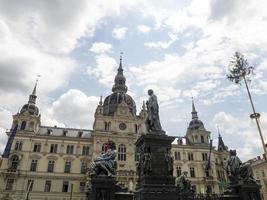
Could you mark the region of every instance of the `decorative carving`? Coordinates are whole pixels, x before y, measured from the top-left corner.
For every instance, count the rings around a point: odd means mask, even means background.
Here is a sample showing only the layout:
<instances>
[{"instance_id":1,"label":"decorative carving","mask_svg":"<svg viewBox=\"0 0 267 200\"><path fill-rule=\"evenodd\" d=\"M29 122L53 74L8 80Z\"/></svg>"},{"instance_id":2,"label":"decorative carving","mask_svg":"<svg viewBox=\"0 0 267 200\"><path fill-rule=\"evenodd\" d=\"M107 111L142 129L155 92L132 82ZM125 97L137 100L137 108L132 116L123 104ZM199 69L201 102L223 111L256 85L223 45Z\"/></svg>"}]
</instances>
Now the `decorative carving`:
<instances>
[{"instance_id":1,"label":"decorative carving","mask_svg":"<svg viewBox=\"0 0 267 200\"><path fill-rule=\"evenodd\" d=\"M127 128L126 124L122 122L122 123L119 124L120 131L121 130L125 130Z\"/></svg>"}]
</instances>

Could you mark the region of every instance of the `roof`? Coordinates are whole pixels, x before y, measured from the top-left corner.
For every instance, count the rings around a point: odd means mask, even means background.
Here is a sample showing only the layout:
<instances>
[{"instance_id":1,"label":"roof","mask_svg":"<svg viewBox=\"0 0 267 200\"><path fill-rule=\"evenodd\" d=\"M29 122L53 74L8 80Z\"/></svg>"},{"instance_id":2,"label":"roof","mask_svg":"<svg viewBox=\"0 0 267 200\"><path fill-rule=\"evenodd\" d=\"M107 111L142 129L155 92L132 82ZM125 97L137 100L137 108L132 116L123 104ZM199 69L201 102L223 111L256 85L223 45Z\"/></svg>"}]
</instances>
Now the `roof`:
<instances>
[{"instance_id":1,"label":"roof","mask_svg":"<svg viewBox=\"0 0 267 200\"><path fill-rule=\"evenodd\" d=\"M45 126L40 126L40 129L39 129L37 134L44 135L58 136L73 137L80 137L79 135L81 134L81 138L90 138L93 131L91 130L86 129L68 128L53 126L55 127Z\"/></svg>"}]
</instances>

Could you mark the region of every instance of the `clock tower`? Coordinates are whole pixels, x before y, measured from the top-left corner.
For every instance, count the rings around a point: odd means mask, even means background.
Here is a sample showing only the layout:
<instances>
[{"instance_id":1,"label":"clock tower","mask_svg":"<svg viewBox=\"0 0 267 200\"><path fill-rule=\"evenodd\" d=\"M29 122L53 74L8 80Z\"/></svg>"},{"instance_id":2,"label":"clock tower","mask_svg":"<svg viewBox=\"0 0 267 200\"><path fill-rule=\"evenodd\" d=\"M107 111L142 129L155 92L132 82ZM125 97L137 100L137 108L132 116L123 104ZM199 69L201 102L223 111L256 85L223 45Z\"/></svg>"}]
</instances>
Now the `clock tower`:
<instances>
[{"instance_id":1,"label":"clock tower","mask_svg":"<svg viewBox=\"0 0 267 200\"><path fill-rule=\"evenodd\" d=\"M120 57L120 61L114 81L114 84L112 88L112 93L109 95L102 101L102 96L101 98L95 112L95 120L93 126L93 131L92 136L94 152L93 159L98 155L105 151L106 151L107 141L112 140L116 145L118 166L117 171L117 180L121 183L128 187L130 182L135 186L136 178L135 174L136 172L136 153L134 144L139 136L146 133L146 129L145 122L147 113L144 105L139 114L136 114L136 106L135 102L131 96L127 94L126 78L123 73L122 61L122 57Z\"/></svg>"}]
</instances>

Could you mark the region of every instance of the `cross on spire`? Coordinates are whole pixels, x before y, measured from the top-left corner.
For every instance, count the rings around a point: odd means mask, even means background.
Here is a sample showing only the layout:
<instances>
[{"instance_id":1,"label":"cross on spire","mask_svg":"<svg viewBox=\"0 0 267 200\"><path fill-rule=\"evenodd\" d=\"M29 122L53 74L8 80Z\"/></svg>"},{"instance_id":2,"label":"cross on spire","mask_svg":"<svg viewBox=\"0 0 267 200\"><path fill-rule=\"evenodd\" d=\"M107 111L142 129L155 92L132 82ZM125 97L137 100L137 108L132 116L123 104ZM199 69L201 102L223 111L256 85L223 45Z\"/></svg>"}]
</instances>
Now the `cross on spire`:
<instances>
[{"instance_id":1,"label":"cross on spire","mask_svg":"<svg viewBox=\"0 0 267 200\"><path fill-rule=\"evenodd\" d=\"M115 76L114 85L112 89L113 92L126 93L127 91L127 87L125 83L126 81L126 79L123 74L122 60L122 56L123 52L121 52L120 55L120 61L119 66L117 71L117 75Z\"/></svg>"},{"instance_id":2,"label":"cross on spire","mask_svg":"<svg viewBox=\"0 0 267 200\"><path fill-rule=\"evenodd\" d=\"M197 111L196 111L194 103L194 99L192 96L192 110L191 115L192 113L192 119L198 119Z\"/></svg>"}]
</instances>

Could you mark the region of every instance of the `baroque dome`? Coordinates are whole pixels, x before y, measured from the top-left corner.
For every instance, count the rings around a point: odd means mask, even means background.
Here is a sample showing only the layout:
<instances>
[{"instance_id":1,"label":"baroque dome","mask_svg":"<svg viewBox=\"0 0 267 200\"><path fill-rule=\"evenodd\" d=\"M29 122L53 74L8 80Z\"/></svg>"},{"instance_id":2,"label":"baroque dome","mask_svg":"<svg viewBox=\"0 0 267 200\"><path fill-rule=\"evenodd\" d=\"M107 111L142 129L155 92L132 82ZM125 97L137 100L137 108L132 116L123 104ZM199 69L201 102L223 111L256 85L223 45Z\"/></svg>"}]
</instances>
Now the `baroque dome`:
<instances>
[{"instance_id":1,"label":"baroque dome","mask_svg":"<svg viewBox=\"0 0 267 200\"><path fill-rule=\"evenodd\" d=\"M20 111L20 114L22 114L28 111L29 114L32 115L39 115L39 109L36 105L28 103L29 104L25 104Z\"/></svg>"},{"instance_id":2,"label":"baroque dome","mask_svg":"<svg viewBox=\"0 0 267 200\"><path fill-rule=\"evenodd\" d=\"M189 124L188 129L195 130L199 129L204 130L205 130L204 125L202 121L197 119L192 119L194 120L191 120Z\"/></svg>"},{"instance_id":3,"label":"baroque dome","mask_svg":"<svg viewBox=\"0 0 267 200\"><path fill-rule=\"evenodd\" d=\"M106 115L114 115L114 114L117 110L118 105L124 101L126 101L125 102L129 109L129 111L134 117L136 114L136 105L134 101L130 95L126 94L127 92L126 79L123 73L122 63L122 59L120 56L120 61L118 70L114 80L114 84L112 88L112 91L113 93L106 97L104 101L103 108L103 114Z\"/></svg>"},{"instance_id":4,"label":"baroque dome","mask_svg":"<svg viewBox=\"0 0 267 200\"><path fill-rule=\"evenodd\" d=\"M134 101L131 96L125 93L123 93L115 92L105 98L103 105L103 114L106 115L114 115L114 114L116 111L119 104L123 102L121 101L125 101L129 109L129 111L134 117L136 114L136 105Z\"/></svg>"}]
</instances>

